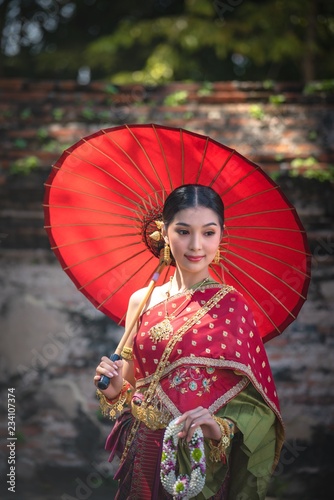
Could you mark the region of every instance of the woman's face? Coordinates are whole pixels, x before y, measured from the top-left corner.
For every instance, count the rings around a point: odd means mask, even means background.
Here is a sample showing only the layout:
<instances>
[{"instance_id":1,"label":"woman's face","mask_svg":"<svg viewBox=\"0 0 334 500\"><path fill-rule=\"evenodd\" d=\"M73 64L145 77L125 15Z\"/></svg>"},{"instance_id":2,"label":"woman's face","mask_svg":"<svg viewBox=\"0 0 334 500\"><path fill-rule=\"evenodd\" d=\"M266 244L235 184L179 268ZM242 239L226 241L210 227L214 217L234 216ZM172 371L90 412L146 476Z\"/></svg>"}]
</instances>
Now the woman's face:
<instances>
[{"instance_id":1,"label":"woman's face","mask_svg":"<svg viewBox=\"0 0 334 500\"><path fill-rule=\"evenodd\" d=\"M207 275L208 267L212 262L214 258L222 236L221 228L217 214L209 208L200 206L198 207L185 209L178 212L168 227L166 237L171 249L174 258L179 269L184 272L197 273Z\"/></svg>"}]
</instances>

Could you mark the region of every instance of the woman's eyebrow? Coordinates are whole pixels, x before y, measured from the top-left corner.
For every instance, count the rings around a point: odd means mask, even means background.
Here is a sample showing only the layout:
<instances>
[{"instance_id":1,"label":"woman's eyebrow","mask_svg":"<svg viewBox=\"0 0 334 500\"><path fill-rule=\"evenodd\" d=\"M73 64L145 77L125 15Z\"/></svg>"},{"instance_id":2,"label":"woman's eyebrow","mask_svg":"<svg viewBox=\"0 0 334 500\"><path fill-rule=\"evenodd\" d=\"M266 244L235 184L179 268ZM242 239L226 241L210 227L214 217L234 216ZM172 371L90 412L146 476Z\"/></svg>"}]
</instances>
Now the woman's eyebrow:
<instances>
[{"instance_id":1,"label":"woman's eyebrow","mask_svg":"<svg viewBox=\"0 0 334 500\"><path fill-rule=\"evenodd\" d=\"M187 223L181 222L177 222L175 225L179 226L180 225L184 226L189 227L192 225ZM209 222L211 223L207 223L202 226L202 227L213 226L211 225L217 226L217 223L213 222Z\"/></svg>"}]
</instances>

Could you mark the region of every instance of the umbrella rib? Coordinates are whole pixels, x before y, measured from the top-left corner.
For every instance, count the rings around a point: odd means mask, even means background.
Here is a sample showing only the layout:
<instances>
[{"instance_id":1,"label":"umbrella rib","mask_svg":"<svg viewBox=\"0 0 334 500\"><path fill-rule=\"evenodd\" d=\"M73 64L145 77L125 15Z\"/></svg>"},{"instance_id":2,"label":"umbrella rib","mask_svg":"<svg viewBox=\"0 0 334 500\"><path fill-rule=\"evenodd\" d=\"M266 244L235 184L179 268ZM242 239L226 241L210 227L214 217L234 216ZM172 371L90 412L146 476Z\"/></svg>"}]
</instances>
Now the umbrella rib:
<instances>
[{"instance_id":1,"label":"umbrella rib","mask_svg":"<svg viewBox=\"0 0 334 500\"><path fill-rule=\"evenodd\" d=\"M262 170L258 165L250 163L248 160L244 159L247 163L249 165L253 165L253 169L251 170L242 177L239 178L235 183L230 186L224 191L221 194L221 196L225 196L228 192L232 190L235 186L239 184L251 175L255 174L257 171ZM232 157L236 152L235 150L232 150L231 153L220 170L211 183L211 187L213 186L220 174Z\"/></svg>"},{"instance_id":2,"label":"umbrella rib","mask_svg":"<svg viewBox=\"0 0 334 500\"><path fill-rule=\"evenodd\" d=\"M119 217L127 219L137 221L135 222L140 222L140 220L136 217L126 215L122 215L116 214L114 212L98 210L96 209L85 207L78 207L63 205L45 204L41 205L46 208L57 208L66 209L83 210L97 213L101 213L109 215L111 214L115 216L116 215Z\"/></svg>"},{"instance_id":3,"label":"umbrella rib","mask_svg":"<svg viewBox=\"0 0 334 500\"><path fill-rule=\"evenodd\" d=\"M62 166L60 167L56 165L52 165L52 168L59 171L67 173L88 181L91 183L101 187L106 190L110 192L120 196L125 199L130 203L141 209L143 208L142 205L121 193L103 184L93 180L76 172L69 170ZM55 186L45 184L45 185L53 188Z\"/></svg>"},{"instance_id":4,"label":"umbrella rib","mask_svg":"<svg viewBox=\"0 0 334 500\"><path fill-rule=\"evenodd\" d=\"M242 268L241 268L233 262L228 259L224 256L224 260L227 262L239 271L245 275L255 283L273 298L277 303L281 305L282 308L286 310L286 311L292 318L296 319L296 318L288 308L272 293L269 289L264 286L257 280L253 277L245 273Z\"/></svg>"},{"instance_id":5,"label":"umbrella rib","mask_svg":"<svg viewBox=\"0 0 334 500\"><path fill-rule=\"evenodd\" d=\"M62 248L78 244L89 242L102 240L106 240L112 238L131 237L140 235L140 233L126 233L124 234L116 235L98 236L100 237L87 238L82 240L78 240L51 247L51 250L59 249ZM117 249L123 248L127 248L125 247L118 247Z\"/></svg>"},{"instance_id":6,"label":"umbrella rib","mask_svg":"<svg viewBox=\"0 0 334 500\"><path fill-rule=\"evenodd\" d=\"M112 267L110 267L86 283L79 288L77 289L80 290L80 291L90 285L103 276L111 271L112 271L123 264L124 264L130 260L147 251L146 247L145 249L138 252L131 257L130 258L128 257L120 262L118 262ZM137 268L134 274L138 273L138 269ZM152 258L153 260L153 255Z\"/></svg>"},{"instance_id":7,"label":"umbrella rib","mask_svg":"<svg viewBox=\"0 0 334 500\"><path fill-rule=\"evenodd\" d=\"M97 307L97 309L99 309L108 301L119 291L123 288L127 282L128 282L140 271L154 258L153 254L140 268L135 270L121 285L104 299ZM122 317L121 321L123 319Z\"/></svg>"},{"instance_id":8,"label":"umbrella rib","mask_svg":"<svg viewBox=\"0 0 334 500\"><path fill-rule=\"evenodd\" d=\"M160 138L156 128L154 124L153 123L152 127L154 131L160 148L164 161L168 177L169 181L170 188L171 192L173 190L173 186L170 169L168 164L166 155ZM163 187L163 191L166 192L166 190L164 186Z\"/></svg>"},{"instance_id":9,"label":"umbrella rib","mask_svg":"<svg viewBox=\"0 0 334 500\"><path fill-rule=\"evenodd\" d=\"M117 223L119 224L111 223L72 223L68 224L64 224L44 225L44 229L56 228L73 227L77 227L81 226L85 227L94 226L92 227L101 226L124 227L133 228L133 224L125 224ZM137 233L140 234L142 233Z\"/></svg>"},{"instance_id":10,"label":"umbrella rib","mask_svg":"<svg viewBox=\"0 0 334 500\"><path fill-rule=\"evenodd\" d=\"M226 228L225 230L227 233L228 229L239 230L251 229L254 230L265 230L272 231L274 230L288 232L294 233L292 232L306 234L306 233L305 229L301 230L297 228L280 227L276 226L253 226L255 225L247 226L235 226L229 225L228 227L227 231ZM239 236L233 235L230 236L239 238ZM253 238L249 238L247 239L251 239Z\"/></svg>"},{"instance_id":11,"label":"umbrella rib","mask_svg":"<svg viewBox=\"0 0 334 500\"><path fill-rule=\"evenodd\" d=\"M48 187L53 189L57 189L63 191L70 192L96 199L110 203L118 207L120 207L135 213L138 214L138 211L135 209L121 204L116 202L111 199L106 198L92 194L86 192L71 188L67 188L62 186L58 186L46 183L45 182L45 187Z\"/></svg>"},{"instance_id":12,"label":"umbrella rib","mask_svg":"<svg viewBox=\"0 0 334 500\"><path fill-rule=\"evenodd\" d=\"M185 160L184 155L184 147L183 130L181 129L179 129L180 136L181 152L181 184L184 185L185 166L184 161Z\"/></svg>"},{"instance_id":13,"label":"umbrella rib","mask_svg":"<svg viewBox=\"0 0 334 500\"><path fill-rule=\"evenodd\" d=\"M148 179L144 174L143 171L130 156L114 139L109 136L111 135L106 132L108 131L103 130L103 134L104 133L106 138L116 146L129 160L135 167L137 171L143 178L151 188L153 192L154 191L156 190L149 180ZM128 126L126 126L126 127L143 151L147 158L148 158L146 152L139 141L138 140ZM147 191L141 184L136 181L131 177L132 180L147 193ZM150 162L149 158L148 161Z\"/></svg>"},{"instance_id":14,"label":"umbrella rib","mask_svg":"<svg viewBox=\"0 0 334 500\"><path fill-rule=\"evenodd\" d=\"M247 217L251 217L254 215L260 215L277 213L284 212L293 212L295 209L292 207L289 207L285 208L276 208L272 210L262 210L259 212L253 212L237 215L231 216L233 217L226 217L225 220L242 219L240 218Z\"/></svg>"},{"instance_id":15,"label":"umbrella rib","mask_svg":"<svg viewBox=\"0 0 334 500\"><path fill-rule=\"evenodd\" d=\"M229 221L234 219L238 219L248 217L261 215L268 214L286 212L292 212L296 210L292 207L289 207L285 208L281 208L269 210L265 210L257 212L253 212L242 214L235 216L226 217L224 221Z\"/></svg>"},{"instance_id":16,"label":"umbrella rib","mask_svg":"<svg viewBox=\"0 0 334 500\"><path fill-rule=\"evenodd\" d=\"M251 252L264 257L274 260L279 263L289 267L295 271L299 272L301 274L305 277L310 278L310 274L308 274L301 270L291 264L290 264L285 261L273 256L241 245L238 245L234 243L230 243L229 245L239 248L243 250L248 250L246 251ZM229 252L236 256L237 254L233 252Z\"/></svg>"},{"instance_id":17,"label":"umbrella rib","mask_svg":"<svg viewBox=\"0 0 334 500\"><path fill-rule=\"evenodd\" d=\"M157 180L160 185L162 191L164 191L164 187L161 181L161 179L152 161L147 152L137 137L132 130L128 125L124 125L135 140L141 149L150 165L155 175ZM150 184L153 190L156 191L152 185L148 180L146 177L144 177L146 181ZM162 201L162 200L163 199L159 200Z\"/></svg>"},{"instance_id":18,"label":"umbrella rib","mask_svg":"<svg viewBox=\"0 0 334 500\"><path fill-rule=\"evenodd\" d=\"M221 174L221 173L224 169L232 157L235 153L235 150L231 150L231 151L228 157L224 162L218 171L216 175L208 185L211 187L213 186L213 185Z\"/></svg>"},{"instance_id":19,"label":"umbrella rib","mask_svg":"<svg viewBox=\"0 0 334 500\"><path fill-rule=\"evenodd\" d=\"M244 159L247 163L249 165L253 165L254 168L248 172L244 176L239 179L222 193L220 195L224 196L236 186L242 182L246 179L251 175L255 174L258 170L262 171L261 170L260 166L255 164L250 163L248 160ZM225 167L232 157L236 152L235 149L234 149L226 161L224 167ZM217 175L214 180L214 183L217 179Z\"/></svg>"},{"instance_id":20,"label":"umbrella rib","mask_svg":"<svg viewBox=\"0 0 334 500\"><path fill-rule=\"evenodd\" d=\"M255 299L241 282L235 276L230 270L223 265L221 265L224 271L225 271L237 282L241 289L242 289L249 295L250 295L255 304L257 305L259 309L263 314L269 321L273 326L278 333L280 335L281 331L277 326L269 315L264 309L259 302ZM216 275L217 276L221 279L220 275L217 272L214 268L210 265Z\"/></svg>"},{"instance_id":21,"label":"umbrella rib","mask_svg":"<svg viewBox=\"0 0 334 500\"><path fill-rule=\"evenodd\" d=\"M70 155L87 164L87 165L91 165L101 171L105 173L114 180L127 189L142 200L142 198L139 193L130 188L129 185L121 181L120 179L113 175L102 167L93 162L86 159L82 157L73 151L65 150L64 154ZM121 170L129 177L132 179L130 175L117 161L105 154L105 153L94 146L86 140L82 139L86 144L88 144L96 150L103 154L105 156L111 161ZM139 185L144 191L146 190L143 187Z\"/></svg>"},{"instance_id":22,"label":"umbrella rib","mask_svg":"<svg viewBox=\"0 0 334 500\"><path fill-rule=\"evenodd\" d=\"M202 156L201 162L196 179L195 183L197 184L199 181L200 176L202 171L203 166L205 157L206 157L207 148L208 148L209 139L207 136L206 140L205 145Z\"/></svg>"},{"instance_id":23,"label":"umbrella rib","mask_svg":"<svg viewBox=\"0 0 334 500\"><path fill-rule=\"evenodd\" d=\"M129 261L130 257L127 257L127 258L120 262L119 262L112 267L107 269L84 284L79 287L78 290L80 291L90 285L103 276L109 272L113 270L119 266ZM113 251L117 249L113 249L109 251L108 251L96 256L90 257L78 263L76 263L64 269L65 270L71 269L73 267L77 265L88 261L93 259L93 258L102 256L112 252ZM136 257L146 251L148 250L144 249L139 252L135 255ZM129 246L133 246L140 243L134 243L129 245Z\"/></svg>"},{"instance_id":24,"label":"umbrella rib","mask_svg":"<svg viewBox=\"0 0 334 500\"><path fill-rule=\"evenodd\" d=\"M253 167L254 167L253 170L251 170L242 177L239 179L227 189L221 194L224 195L225 195L230 191L236 186L242 182L250 176L254 174L258 171L261 170L260 166L254 164ZM251 165L251 164L248 160L246 164ZM235 150L234 153L236 152Z\"/></svg>"},{"instance_id":25,"label":"umbrella rib","mask_svg":"<svg viewBox=\"0 0 334 500\"><path fill-rule=\"evenodd\" d=\"M90 142L85 139L82 139L84 142L94 149L99 152L107 158L115 163L131 180L135 180L131 176L129 172L128 172L117 162L110 156L106 153L98 148ZM142 173L136 164L128 154L112 139L109 136L105 130L102 130L102 131L107 139L120 149L136 168L140 173ZM146 194L146 191L144 187L139 183L135 181L137 186L139 186ZM124 186L128 188L128 185L121 182L115 177L111 176L112 177L119 182ZM137 196L139 196L137 192Z\"/></svg>"},{"instance_id":26,"label":"umbrella rib","mask_svg":"<svg viewBox=\"0 0 334 500\"><path fill-rule=\"evenodd\" d=\"M144 200L143 198L143 207L141 210L142 215L145 219L145 217L150 210L153 210L160 206L161 206L161 201L162 200L158 201L157 196L157 192L156 189L153 193L153 194L148 195L148 199ZM153 197L153 201L152 203L152 199ZM154 204L155 201L155 206ZM155 200L154 198L155 196ZM148 205L149 203L149 207Z\"/></svg>"},{"instance_id":27,"label":"umbrella rib","mask_svg":"<svg viewBox=\"0 0 334 500\"><path fill-rule=\"evenodd\" d=\"M246 197L244 197L239 200L234 202L229 205L225 205L225 210L227 210L239 204L261 195L266 194L272 191L275 191L279 189L279 187L277 184L276 186L269 188L265 190L256 192Z\"/></svg>"},{"instance_id":28,"label":"umbrella rib","mask_svg":"<svg viewBox=\"0 0 334 500\"><path fill-rule=\"evenodd\" d=\"M66 271L73 268L86 262L88 262L98 257L101 257L109 254L114 252L118 250L121 250L127 248L131 246L135 246L141 244L141 242L135 242L131 243L126 244L128 245L123 245L119 247L106 250L105 252L87 257L66 267L64 267L65 272ZM88 284L84 285L85 286Z\"/></svg>"},{"instance_id":29,"label":"umbrella rib","mask_svg":"<svg viewBox=\"0 0 334 500\"><path fill-rule=\"evenodd\" d=\"M299 253L305 254L305 251L279 243L270 241L253 238L241 236L240 237L235 235L228 235L228 238L233 239L239 239L244 240L261 243L267 244L289 250ZM228 246L228 242L224 243L223 241L222 246ZM306 256L307 255L311 256L311 254L306 252ZM290 230L294 232L296 231L294 230Z\"/></svg>"},{"instance_id":30,"label":"umbrella rib","mask_svg":"<svg viewBox=\"0 0 334 500\"><path fill-rule=\"evenodd\" d=\"M260 270L269 275L273 277L279 281L295 293L300 297L306 300L306 297L304 296L294 288L290 285L286 283L283 279L278 276L265 268L242 256L237 254L237 253L230 251L229 254L234 256L244 261ZM265 289L267 290L270 294L269 290ZM231 262L230 260L227 261Z\"/></svg>"}]
</instances>

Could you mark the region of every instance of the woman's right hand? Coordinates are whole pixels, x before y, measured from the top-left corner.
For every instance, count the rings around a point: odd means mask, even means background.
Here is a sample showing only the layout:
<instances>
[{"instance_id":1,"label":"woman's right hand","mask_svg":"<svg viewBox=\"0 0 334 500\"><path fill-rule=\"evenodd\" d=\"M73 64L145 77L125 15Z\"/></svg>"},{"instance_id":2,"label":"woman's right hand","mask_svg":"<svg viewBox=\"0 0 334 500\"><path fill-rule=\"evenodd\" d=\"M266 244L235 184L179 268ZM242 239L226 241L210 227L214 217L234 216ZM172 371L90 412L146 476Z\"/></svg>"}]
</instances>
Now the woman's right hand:
<instances>
[{"instance_id":1,"label":"woman's right hand","mask_svg":"<svg viewBox=\"0 0 334 500\"><path fill-rule=\"evenodd\" d=\"M109 399L113 399L118 396L122 388L123 382L123 360L111 361L107 356L103 356L99 364L96 368L96 373L94 377L94 383L97 387L98 382L103 375L107 376L110 380L110 384L108 386L106 390L100 391Z\"/></svg>"}]
</instances>

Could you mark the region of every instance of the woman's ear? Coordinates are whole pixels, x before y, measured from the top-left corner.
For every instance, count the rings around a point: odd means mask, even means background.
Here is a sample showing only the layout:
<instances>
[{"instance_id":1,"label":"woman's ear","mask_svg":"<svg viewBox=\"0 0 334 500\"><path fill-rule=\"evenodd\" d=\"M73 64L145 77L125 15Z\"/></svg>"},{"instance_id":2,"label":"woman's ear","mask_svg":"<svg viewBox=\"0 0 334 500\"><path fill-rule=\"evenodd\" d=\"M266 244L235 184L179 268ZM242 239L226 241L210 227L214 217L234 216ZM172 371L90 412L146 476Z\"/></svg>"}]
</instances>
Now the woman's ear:
<instances>
[{"instance_id":1,"label":"woman's ear","mask_svg":"<svg viewBox=\"0 0 334 500\"><path fill-rule=\"evenodd\" d=\"M162 236L166 243L168 243L167 229L165 224L163 224L161 228L161 232Z\"/></svg>"},{"instance_id":2,"label":"woman's ear","mask_svg":"<svg viewBox=\"0 0 334 500\"><path fill-rule=\"evenodd\" d=\"M222 241L226 228L225 224L224 223L221 229L221 241Z\"/></svg>"}]
</instances>

